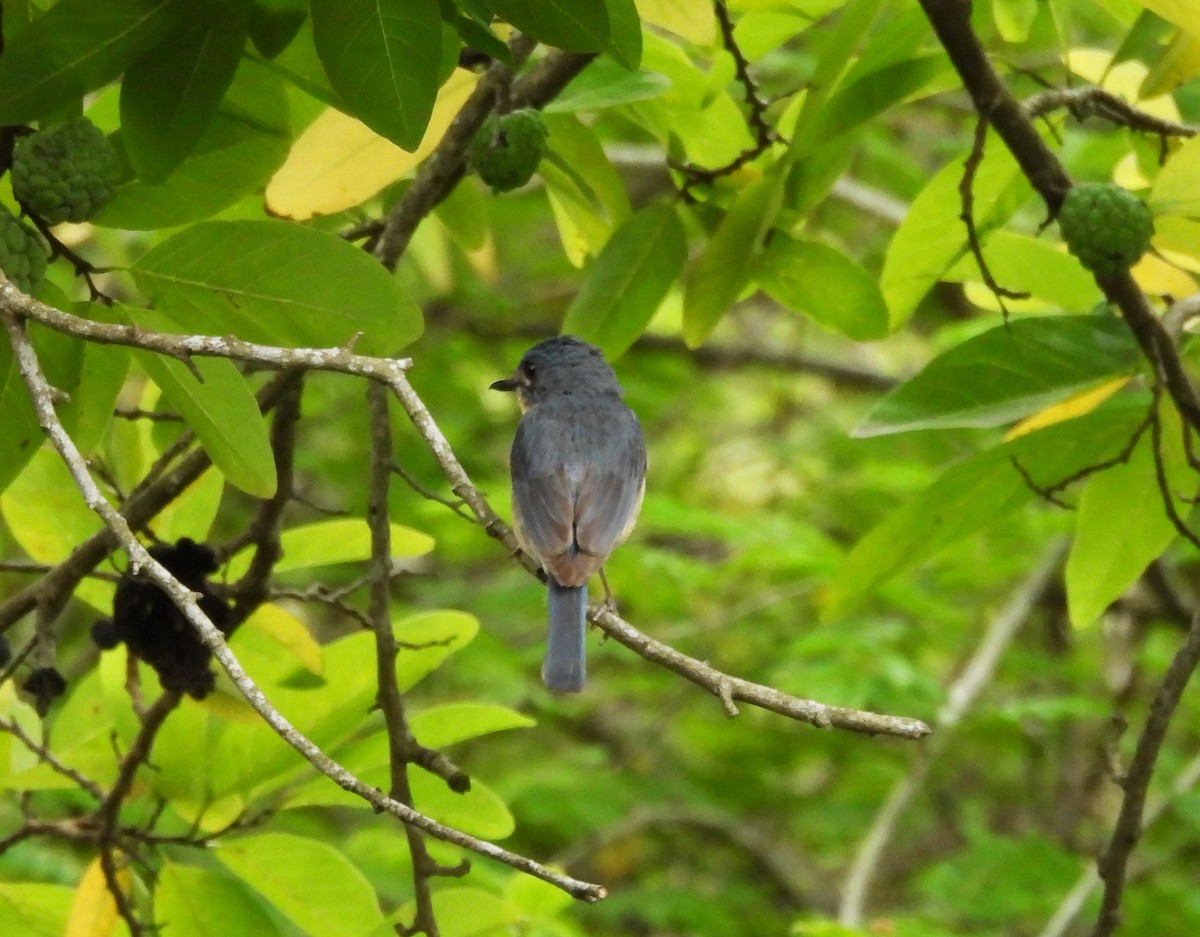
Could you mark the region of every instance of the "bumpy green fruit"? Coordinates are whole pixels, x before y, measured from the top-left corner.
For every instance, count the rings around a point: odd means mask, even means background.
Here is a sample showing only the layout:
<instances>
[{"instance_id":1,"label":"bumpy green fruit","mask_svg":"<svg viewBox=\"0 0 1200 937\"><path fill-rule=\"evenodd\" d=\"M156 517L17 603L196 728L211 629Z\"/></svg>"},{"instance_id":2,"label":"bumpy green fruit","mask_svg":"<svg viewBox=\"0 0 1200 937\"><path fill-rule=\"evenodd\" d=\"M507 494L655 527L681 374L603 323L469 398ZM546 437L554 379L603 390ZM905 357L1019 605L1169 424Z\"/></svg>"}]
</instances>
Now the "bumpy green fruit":
<instances>
[{"instance_id":1,"label":"bumpy green fruit","mask_svg":"<svg viewBox=\"0 0 1200 937\"><path fill-rule=\"evenodd\" d=\"M35 293L42 283L47 263L47 253L36 233L5 209L0 208L0 269L13 284L25 293Z\"/></svg>"},{"instance_id":2,"label":"bumpy green fruit","mask_svg":"<svg viewBox=\"0 0 1200 937\"><path fill-rule=\"evenodd\" d=\"M508 191L520 187L529 181L546 151L547 129L540 113L533 109L520 109L499 117L491 115L472 141L469 152L471 165L483 180L496 192Z\"/></svg>"},{"instance_id":3,"label":"bumpy green fruit","mask_svg":"<svg viewBox=\"0 0 1200 937\"><path fill-rule=\"evenodd\" d=\"M1102 183L1082 183L1072 187L1064 199L1058 217L1060 232L1068 248L1086 268L1096 273L1110 275L1122 272L1134 264L1148 250L1153 232L1153 219L1150 211L1140 199L1118 185Z\"/></svg>"},{"instance_id":4,"label":"bumpy green fruit","mask_svg":"<svg viewBox=\"0 0 1200 937\"><path fill-rule=\"evenodd\" d=\"M12 175L13 195L30 211L53 225L66 221L80 222L88 219L113 197L117 172L116 153L104 135L87 117L79 116L33 134L19 138L14 146Z\"/></svg>"}]
</instances>

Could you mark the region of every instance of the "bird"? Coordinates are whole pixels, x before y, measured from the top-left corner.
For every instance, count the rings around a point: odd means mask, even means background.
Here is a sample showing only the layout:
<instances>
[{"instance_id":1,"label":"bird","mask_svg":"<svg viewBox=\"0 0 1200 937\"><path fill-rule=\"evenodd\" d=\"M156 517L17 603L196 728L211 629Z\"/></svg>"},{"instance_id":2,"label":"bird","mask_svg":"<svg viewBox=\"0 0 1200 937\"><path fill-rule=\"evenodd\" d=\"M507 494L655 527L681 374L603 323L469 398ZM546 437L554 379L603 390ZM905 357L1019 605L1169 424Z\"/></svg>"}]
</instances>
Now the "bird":
<instances>
[{"instance_id":1,"label":"bird","mask_svg":"<svg viewBox=\"0 0 1200 937\"><path fill-rule=\"evenodd\" d=\"M605 560L633 529L644 497L647 454L643 431L637 417L625 403L615 373L598 348L574 336L559 336L540 342L524 354L512 376L490 384L492 390L515 392L522 412L510 452L514 533L521 548L536 560L544 571L548 588L548 636L542 672L543 683L555 693L581 692L586 678L585 644L588 579L600 570ZM612 601L605 581L606 599Z\"/></svg>"}]
</instances>

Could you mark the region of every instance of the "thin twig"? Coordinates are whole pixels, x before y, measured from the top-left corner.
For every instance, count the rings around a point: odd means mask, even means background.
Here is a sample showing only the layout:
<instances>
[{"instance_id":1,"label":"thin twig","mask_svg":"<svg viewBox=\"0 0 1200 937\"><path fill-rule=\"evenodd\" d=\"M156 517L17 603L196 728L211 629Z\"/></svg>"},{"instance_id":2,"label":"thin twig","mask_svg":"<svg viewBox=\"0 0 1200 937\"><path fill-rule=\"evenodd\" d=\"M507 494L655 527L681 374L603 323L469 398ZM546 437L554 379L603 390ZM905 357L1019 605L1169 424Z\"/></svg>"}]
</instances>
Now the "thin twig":
<instances>
[{"instance_id":1,"label":"thin twig","mask_svg":"<svg viewBox=\"0 0 1200 937\"><path fill-rule=\"evenodd\" d=\"M964 164L963 174L958 188L961 201L960 217L966 228L968 244L985 284L997 299L1006 323L1009 313L1004 299L1026 299L1031 295L1027 292L1016 291L1003 287L997 283L986 261L974 216L974 181L984 157L985 147L989 125L986 117L980 116L976 123L972 147Z\"/></svg>"},{"instance_id":2,"label":"thin twig","mask_svg":"<svg viewBox=\"0 0 1200 937\"><path fill-rule=\"evenodd\" d=\"M128 927L131 937L139 937L149 928L138 919L129 895L120 882L116 844L118 839L120 811L131 789L138 769L148 761L154 739L167 717L179 704L181 697L177 691L165 691L145 713L140 730L133 744L122 760L116 782L96 811L97 839L101 868L109 891L120 915Z\"/></svg>"},{"instance_id":3,"label":"thin twig","mask_svg":"<svg viewBox=\"0 0 1200 937\"><path fill-rule=\"evenodd\" d=\"M280 532L283 512L292 497L294 480L294 459L296 440L296 427L299 420L304 373L298 370L286 373L286 381L272 421L270 443L276 470L276 490L273 496L260 502L258 510L246 530L244 543L253 543L254 551L246 572L230 589L234 600L232 626L244 621L265 598L271 574L281 555ZM237 547L226 547L227 552L236 552L244 541L239 537Z\"/></svg>"},{"instance_id":4,"label":"thin twig","mask_svg":"<svg viewBox=\"0 0 1200 937\"><path fill-rule=\"evenodd\" d=\"M683 193L686 198L690 189L699 184L729 175L759 156L775 143L781 140L779 133L766 119L766 112L770 103L761 96L757 83L750 74L750 62L736 41L734 24L726 3L722 0L714 0L713 7L722 38L723 45L734 61L736 79L743 87L743 98L747 106L747 121L754 135L754 143L722 166L709 169L690 164L672 163L672 167L685 174Z\"/></svg>"},{"instance_id":5,"label":"thin twig","mask_svg":"<svg viewBox=\"0 0 1200 937\"><path fill-rule=\"evenodd\" d=\"M1200 132L1196 127L1167 120L1141 110L1114 94L1100 87L1087 86L1078 88L1051 89L1032 96L1023 102L1024 111L1032 118L1042 117L1056 110L1065 109L1077 120L1082 121L1093 116L1136 131L1166 137L1174 136L1191 137Z\"/></svg>"},{"instance_id":6,"label":"thin twig","mask_svg":"<svg viewBox=\"0 0 1200 937\"><path fill-rule=\"evenodd\" d=\"M97 801L102 801L106 798L104 791L98 784L62 762L45 746L32 739L15 720L0 719L0 731L5 732L15 737L30 751L57 773L67 778Z\"/></svg>"}]
</instances>

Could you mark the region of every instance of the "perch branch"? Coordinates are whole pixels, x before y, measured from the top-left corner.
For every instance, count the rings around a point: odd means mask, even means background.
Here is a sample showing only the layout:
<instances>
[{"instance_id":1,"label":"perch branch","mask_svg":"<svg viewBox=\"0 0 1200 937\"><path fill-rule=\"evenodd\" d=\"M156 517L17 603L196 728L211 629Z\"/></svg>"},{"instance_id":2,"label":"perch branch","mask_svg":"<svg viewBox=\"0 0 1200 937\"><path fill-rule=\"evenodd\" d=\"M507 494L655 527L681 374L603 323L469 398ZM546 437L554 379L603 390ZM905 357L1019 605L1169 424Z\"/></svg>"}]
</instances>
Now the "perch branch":
<instances>
[{"instance_id":1,"label":"perch branch","mask_svg":"<svg viewBox=\"0 0 1200 937\"><path fill-rule=\"evenodd\" d=\"M584 901L598 901L608 894L603 886L581 881L559 873L531 859L438 822L389 797L357 778L325 753L299 731L268 701L227 646L221 634L199 607L195 595L158 563L135 537L129 525L100 492L84 460L54 411L52 393L22 322L6 311L0 313L10 338L18 368L28 388L40 424L67 467L89 508L99 515L122 549L129 555L132 571L139 571L174 602L256 712L285 741L318 770L346 790L362 798L378 810L424 830L436 838L466 848L541 879ZM0 299L11 287L5 283L0 289Z\"/></svg>"},{"instance_id":2,"label":"perch branch","mask_svg":"<svg viewBox=\"0 0 1200 937\"><path fill-rule=\"evenodd\" d=\"M177 335L93 322L58 311L20 293L12 284L0 284L0 306L21 318L29 318L64 332L95 341L142 348L170 356L189 355L227 357L268 367L289 369L299 367L340 372L381 381L389 387L438 462L455 496L461 499L488 534L503 543L527 570L537 575L537 565L520 551L514 535L470 480L446 438L405 375L412 362L407 359L375 358L353 354L345 349L289 349L256 345L235 339ZM870 735L882 734L911 739L922 738L930 729L920 720L822 704L724 673L644 634L611 610L595 605L588 615L610 637L646 659L665 667L712 693L729 708L739 700L821 728L838 728Z\"/></svg>"}]
</instances>

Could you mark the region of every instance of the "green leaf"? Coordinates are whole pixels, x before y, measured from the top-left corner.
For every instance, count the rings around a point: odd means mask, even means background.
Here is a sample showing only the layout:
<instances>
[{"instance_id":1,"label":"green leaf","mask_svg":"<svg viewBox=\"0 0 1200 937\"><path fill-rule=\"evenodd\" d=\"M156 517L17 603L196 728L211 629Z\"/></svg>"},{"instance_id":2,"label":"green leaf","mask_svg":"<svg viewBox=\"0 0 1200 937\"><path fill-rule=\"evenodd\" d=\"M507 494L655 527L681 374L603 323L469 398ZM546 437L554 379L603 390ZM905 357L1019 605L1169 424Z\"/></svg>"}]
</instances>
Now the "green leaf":
<instances>
[{"instance_id":1,"label":"green leaf","mask_svg":"<svg viewBox=\"0 0 1200 937\"><path fill-rule=\"evenodd\" d=\"M997 28L1002 38L1007 42L1024 42L1028 37L1031 26L1038 9L1038 0L996 0L993 7L993 13Z\"/></svg>"},{"instance_id":2,"label":"green leaf","mask_svg":"<svg viewBox=\"0 0 1200 937\"><path fill-rule=\"evenodd\" d=\"M182 0L106 0L101 4L91 0L62 0L6 44L0 60L0 125L21 124L43 118L55 111L78 102L82 95L110 81L131 65L141 55L177 27L187 3Z\"/></svg>"},{"instance_id":3,"label":"green leaf","mask_svg":"<svg viewBox=\"0 0 1200 937\"><path fill-rule=\"evenodd\" d=\"M502 839L512 834L515 828L514 818L501 797L476 777L472 777L470 790L462 793L453 792L442 778L423 771L410 772L410 783L415 809L441 822L485 839ZM368 802L330 782L324 777L315 778L287 799L288 809L317 806L350 808L364 810L372 809ZM390 769L385 738L381 734L375 745L364 751L351 752L348 757L339 752L339 760L364 783L382 790L390 788Z\"/></svg>"},{"instance_id":4,"label":"green leaf","mask_svg":"<svg viewBox=\"0 0 1200 937\"><path fill-rule=\"evenodd\" d=\"M83 455L91 455L102 443L113 416L113 410L130 365L131 356L129 350L124 347L75 342L83 345L78 379L68 401L58 407L59 416ZM61 388L65 386L56 382L55 386ZM6 410L0 401L0 411Z\"/></svg>"},{"instance_id":5,"label":"green leaf","mask_svg":"<svg viewBox=\"0 0 1200 937\"><path fill-rule=\"evenodd\" d=\"M224 490L224 477L218 466L204 472L161 512L156 517L151 526L157 536L164 541L172 542L185 536L199 542L206 540L217 515Z\"/></svg>"},{"instance_id":6,"label":"green leaf","mask_svg":"<svg viewBox=\"0 0 1200 937\"><path fill-rule=\"evenodd\" d=\"M1039 485L1050 486L1086 467L1119 454L1145 415L1145 394L1114 401L1084 417L1054 425L983 452L951 467L926 489L893 512L857 543L839 570L828 593L822 618L830 621L847 613L883 582L928 560L940 551L1022 508L1036 496L1013 463L1014 458Z\"/></svg>"},{"instance_id":7,"label":"green leaf","mask_svg":"<svg viewBox=\"0 0 1200 937\"><path fill-rule=\"evenodd\" d=\"M683 336L688 347L695 348L703 343L748 284L765 236L778 210L781 186L778 178L768 176L756 182L740 192L688 276L685 285L683 317Z\"/></svg>"},{"instance_id":8,"label":"green leaf","mask_svg":"<svg viewBox=\"0 0 1200 937\"><path fill-rule=\"evenodd\" d=\"M905 322L928 291L967 250L965 227L961 219L962 203L958 190L963 171L963 160L959 157L943 167L917 196L889 245L879 285L888 304L893 329ZM992 133L988 138L984 159L975 177L973 202L976 226L982 237L1004 222L1028 196L1030 188L1012 156Z\"/></svg>"},{"instance_id":9,"label":"green leaf","mask_svg":"<svg viewBox=\"0 0 1200 937\"><path fill-rule=\"evenodd\" d=\"M244 882L272 903L290 922L303 931L328 937L360 937L383 919L374 890L363 874L334 846L305 837L286 834L264 834L223 842L216 852L217 858Z\"/></svg>"},{"instance_id":10,"label":"green leaf","mask_svg":"<svg viewBox=\"0 0 1200 937\"><path fill-rule=\"evenodd\" d=\"M371 532L365 520L347 518L324 521L288 528L281 535L281 558L274 568L277 573L338 564L364 562L371 558ZM428 535L401 525L390 524L391 550L393 558L407 558L423 555L433 549L434 541ZM247 571L253 551L250 547L231 558L228 567L228 576L237 579Z\"/></svg>"},{"instance_id":11,"label":"green leaf","mask_svg":"<svg viewBox=\"0 0 1200 937\"><path fill-rule=\"evenodd\" d=\"M1094 277L1074 257L1049 242L1006 230L996 230L983 243L984 259L995 281L1009 290L1027 292L1032 296L1065 311L1083 312L1094 307L1103 297ZM944 279L984 283L974 254L968 253L943 274Z\"/></svg>"},{"instance_id":12,"label":"green leaf","mask_svg":"<svg viewBox=\"0 0 1200 937\"><path fill-rule=\"evenodd\" d=\"M641 20L634 0L604 0L609 23L609 38L604 49L621 65L632 71L636 70L640 64L642 53L642 41Z\"/></svg>"},{"instance_id":13,"label":"green leaf","mask_svg":"<svg viewBox=\"0 0 1200 937\"><path fill-rule=\"evenodd\" d=\"M529 916L510 902L482 889L458 886L435 890L432 895L433 913L438 923L439 933L444 937L491 937L498 935L529 931ZM395 928L413 920L416 904L409 902L393 915L387 928L366 937L388 937L396 932ZM542 927L539 933L562 933L562 929L552 930Z\"/></svg>"},{"instance_id":14,"label":"green leaf","mask_svg":"<svg viewBox=\"0 0 1200 937\"><path fill-rule=\"evenodd\" d=\"M577 335L601 347L610 358L621 354L639 337L683 268L687 255L686 236L673 204L665 203L642 210L627 221L615 232L588 271L581 287L565 316L563 332Z\"/></svg>"},{"instance_id":15,"label":"green leaf","mask_svg":"<svg viewBox=\"0 0 1200 937\"><path fill-rule=\"evenodd\" d=\"M297 35L307 16L308 3L304 0L256 0L249 24L249 33L256 49L269 59L281 53Z\"/></svg>"},{"instance_id":16,"label":"green leaf","mask_svg":"<svg viewBox=\"0 0 1200 937\"><path fill-rule=\"evenodd\" d=\"M754 274L760 286L782 306L808 316L824 327L860 341L879 339L888 334L888 310L873 276L847 255L824 243L776 232L771 239Z\"/></svg>"},{"instance_id":17,"label":"green leaf","mask_svg":"<svg viewBox=\"0 0 1200 937\"><path fill-rule=\"evenodd\" d=\"M629 199L624 184L609 160L594 132L572 114L546 115L552 159L543 160L540 169L566 254L573 263L581 265L586 257L599 251L610 237L614 227L624 221L631 213ZM560 168L558 163L568 168L570 172Z\"/></svg>"},{"instance_id":18,"label":"green leaf","mask_svg":"<svg viewBox=\"0 0 1200 937\"><path fill-rule=\"evenodd\" d=\"M477 618L467 613L454 610L438 610L415 614L394 622L394 634L401 646L396 668L398 681L402 691L407 691L475 637L480 627Z\"/></svg>"},{"instance_id":19,"label":"green leaf","mask_svg":"<svg viewBox=\"0 0 1200 937\"><path fill-rule=\"evenodd\" d=\"M167 922L174 937L271 937L281 933L263 908L240 882L228 876L168 861L160 871L154 896L154 913L156 921Z\"/></svg>"},{"instance_id":20,"label":"green leaf","mask_svg":"<svg viewBox=\"0 0 1200 937\"><path fill-rule=\"evenodd\" d=\"M1139 579L1149 563L1162 554L1178 533L1165 510L1159 485L1151 436L1147 431L1127 461L1089 478L1081 495L1076 516L1075 535L1066 566L1067 603L1072 624L1078 629L1092 624L1106 608ZM1159 410L1164 422L1160 455L1178 516L1187 517L1191 507L1179 495L1193 495L1196 485L1188 470L1177 413L1165 404Z\"/></svg>"},{"instance_id":21,"label":"green leaf","mask_svg":"<svg viewBox=\"0 0 1200 937\"><path fill-rule=\"evenodd\" d=\"M57 564L65 560L76 546L101 529L103 523L86 505L76 484L55 450L48 443L35 449L27 465L0 496L0 510L10 533L24 552L37 563ZM74 595L100 609L110 608L113 587L110 583L88 578L79 583ZM47 523L47 518L53 518L53 523Z\"/></svg>"},{"instance_id":22,"label":"green leaf","mask_svg":"<svg viewBox=\"0 0 1200 937\"><path fill-rule=\"evenodd\" d=\"M312 0L311 13L316 47L329 82L353 114L373 130L408 150L415 150L422 140L437 95L442 34L438 0Z\"/></svg>"},{"instance_id":23,"label":"green leaf","mask_svg":"<svg viewBox=\"0 0 1200 937\"><path fill-rule=\"evenodd\" d=\"M191 362L201 380L184 363L139 349L133 353L138 362L163 393L164 397L192 429L215 465L230 483L254 497L266 498L275 494L276 474L267 425L251 389L231 361L219 358L194 358ZM154 328L161 324L161 317L126 308L134 325L143 328Z\"/></svg>"},{"instance_id":24,"label":"green leaf","mask_svg":"<svg viewBox=\"0 0 1200 937\"><path fill-rule=\"evenodd\" d=\"M246 36L253 0L211 0L202 4L188 4L184 22L172 34L128 68L121 86L121 124L126 150L141 179L149 183L161 182L196 146L212 120L238 66Z\"/></svg>"},{"instance_id":25,"label":"green leaf","mask_svg":"<svg viewBox=\"0 0 1200 937\"><path fill-rule=\"evenodd\" d=\"M13 357L11 347L6 340L0 343L0 420L0 492L18 475L46 439L37 418L27 387ZM80 379L83 351L81 343L68 336L34 325L28 332L42 369L51 385L69 394L74 393Z\"/></svg>"},{"instance_id":26,"label":"green leaf","mask_svg":"<svg viewBox=\"0 0 1200 937\"><path fill-rule=\"evenodd\" d=\"M151 184L135 179L131 166L113 198L92 221L105 226L138 230L153 230L204 220L262 187L286 158L291 142L287 101L282 80L265 67L244 59L223 101L188 157L161 183ZM123 133L117 133L113 141L123 148Z\"/></svg>"},{"instance_id":27,"label":"green leaf","mask_svg":"<svg viewBox=\"0 0 1200 937\"><path fill-rule=\"evenodd\" d=\"M390 354L417 338L422 328L420 310L396 280L377 261L336 235L276 220L203 222L175 234L143 256L130 270L140 290L176 321L188 323L188 331L218 335L233 334L244 339L271 344L335 347L344 345L362 334L355 348L367 354Z\"/></svg>"},{"instance_id":28,"label":"green leaf","mask_svg":"<svg viewBox=\"0 0 1200 937\"><path fill-rule=\"evenodd\" d=\"M593 111L660 97L671 85L671 80L661 73L650 71L628 71L607 57L600 57L580 73L559 96L545 107L544 113Z\"/></svg>"},{"instance_id":29,"label":"green leaf","mask_svg":"<svg viewBox=\"0 0 1200 937\"><path fill-rule=\"evenodd\" d=\"M488 0L488 4L497 15L523 32L549 45L572 52L601 52L610 41L609 15L604 0Z\"/></svg>"},{"instance_id":30,"label":"green leaf","mask_svg":"<svg viewBox=\"0 0 1200 937\"><path fill-rule=\"evenodd\" d=\"M410 720L410 725L414 735L425 745L432 748L442 748L458 742L509 729L532 727L537 721L507 707L489 703L460 702L434 706L414 714Z\"/></svg>"},{"instance_id":31,"label":"green leaf","mask_svg":"<svg viewBox=\"0 0 1200 937\"><path fill-rule=\"evenodd\" d=\"M813 127L809 132L823 144L834 137L847 133L882 113L897 103L923 92L928 93L938 90L945 79L953 75L953 69L945 55L939 52L895 63L879 69L844 87L831 96L815 118Z\"/></svg>"},{"instance_id":32,"label":"green leaf","mask_svg":"<svg viewBox=\"0 0 1200 937\"><path fill-rule=\"evenodd\" d=\"M74 896L74 889L66 886L35 883L0 882L0 920L4 921L9 933L23 937L63 937Z\"/></svg>"},{"instance_id":33,"label":"green leaf","mask_svg":"<svg viewBox=\"0 0 1200 937\"><path fill-rule=\"evenodd\" d=\"M937 357L918 374L890 392L868 414L852 434L860 438L922 429L995 426L1015 421L1138 365L1138 346L1122 320L1103 316L1065 316L1019 319L977 335Z\"/></svg>"}]
</instances>

